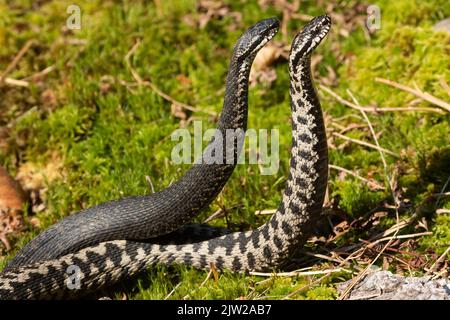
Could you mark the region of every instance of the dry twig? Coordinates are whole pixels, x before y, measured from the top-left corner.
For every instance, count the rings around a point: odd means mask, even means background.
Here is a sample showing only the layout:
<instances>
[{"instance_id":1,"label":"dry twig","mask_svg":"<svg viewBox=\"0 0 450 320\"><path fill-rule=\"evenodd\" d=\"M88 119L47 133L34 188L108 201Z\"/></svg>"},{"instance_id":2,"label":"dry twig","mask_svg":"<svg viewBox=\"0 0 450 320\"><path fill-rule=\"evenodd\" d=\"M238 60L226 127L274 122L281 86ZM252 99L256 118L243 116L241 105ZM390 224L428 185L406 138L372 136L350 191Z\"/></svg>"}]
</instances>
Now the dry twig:
<instances>
[{"instance_id":1,"label":"dry twig","mask_svg":"<svg viewBox=\"0 0 450 320\"><path fill-rule=\"evenodd\" d=\"M378 253L376 257L368 264L366 268L362 271L354 278L350 284L344 291L339 298L341 300L345 298L359 281L363 278L369 269L379 258L384 252L392 243L393 239L390 239ZM388 182L390 188L391 194L395 203L396 203L396 198L394 192L394 188L392 182L388 173L387 163L384 156L383 152L380 147L375 133L372 125L367 115L361 108L360 111L364 117L369 126L371 132L379 151L383 164L387 182ZM359 103L352 93L348 90L348 94L350 95L354 102L356 106L360 107ZM396 213L396 219L398 225L400 220L399 213L397 207L395 207ZM394 237L396 236L400 229L394 232Z\"/></svg>"},{"instance_id":2,"label":"dry twig","mask_svg":"<svg viewBox=\"0 0 450 320\"><path fill-rule=\"evenodd\" d=\"M29 49L34 42L34 40L28 40L25 44L19 51L17 54L3 72L0 76L0 84L4 82L5 77L13 70L25 54Z\"/></svg>"},{"instance_id":3,"label":"dry twig","mask_svg":"<svg viewBox=\"0 0 450 320\"><path fill-rule=\"evenodd\" d=\"M174 293L176 290L182 283L181 282L177 284L169 293L164 299L164 300L168 300Z\"/></svg>"},{"instance_id":4,"label":"dry twig","mask_svg":"<svg viewBox=\"0 0 450 320\"><path fill-rule=\"evenodd\" d=\"M232 210L243 207L242 206L242 204L236 204L228 208L226 208L224 207L219 209L203 221L203 223L208 223L214 220L222 217L226 214L228 210Z\"/></svg>"},{"instance_id":5,"label":"dry twig","mask_svg":"<svg viewBox=\"0 0 450 320\"><path fill-rule=\"evenodd\" d=\"M254 276L273 277L273 276L280 277L292 277L303 276L320 275L333 273L342 272L346 272L351 273L351 271L343 268L337 268L333 269L329 269L314 271L298 271L286 272L274 273L254 272L250 272L249 274Z\"/></svg>"},{"instance_id":6,"label":"dry twig","mask_svg":"<svg viewBox=\"0 0 450 320\"><path fill-rule=\"evenodd\" d=\"M344 172L351 175L356 178L361 180L362 181L375 188L376 189L383 190L386 188L378 183L365 178L357 174L352 171L336 165L329 164L329 168Z\"/></svg>"},{"instance_id":7,"label":"dry twig","mask_svg":"<svg viewBox=\"0 0 450 320\"><path fill-rule=\"evenodd\" d=\"M409 93L414 95L439 107L444 109L448 112L450 112L450 104L440 99L439 99L432 95L419 89L418 88L414 89L405 85L403 85L394 81L382 78L375 78L376 82L385 84Z\"/></svg>"},{"instance_id":8,"label":"dry twig","mask_svg":"<svg viewBox=\"0 0 450 320\"><path fill-rule=\"evenodd\" d=\"M263 210L259 210L255 211L254 215L271 215L275 213L276 213L277 209L267 209Z\"/></svg>"},{"instance_id":9,"label":"dry twig","mask_svg":"<svg viewBox=\"0 0 450 320\"><path fill-rule=\"evenodd\" d=\"M378 150L395 157L399 157L399 155L391 151L376 145L357 139L351 138L349 137L336 132L333 132L333 135L348 141L352 142L365 146Z\"/></svg>"},{"instance_id":10,"label":"dry twig","mask_svg":"<svg viewBox=\"0 0 450 320\"><path fill-rule=\"evenodd\" d=\"M434 234L431 232L422 232L420 233L412 234L400 235L396 235L389 237L385 237L377 240L373 242L370 242L367 246L367 248L372 248L376 245L381 242L399 239L403 239L419 237Z\"/></svg>"},{"instance_id":11,"label":"dry twig","mask_svg":"<svg viewBox=\"0 0 450 320\"><path fill-rule=\"evenodd\" d=\"M435 268L440 264L446 259L447 255L450 251L450 245L444 252L433 264L429 269L426 274L428 274L435 271Z\"/></svg>"},{"instance_id":12,"label":"dry twig","mask_svg":"<svg viewBox=\"0 0 450 320\"><path fill-rule=\"evenodd\" d=\"M443 114L445 113L441 110L436 108L418 107L387 107L381 108L366 106L365 107L359 106L343 98L337 94L327 87L322 84L318 86L323 90L335 98L339 102L347 106L360 111L370 112L374 113L385 112L404 111L421 112L433 112Z\"/></svg>"},{"instance_id":13,"label":"dry twig","mask_svg":"<svg viewBox=\"0 0 450 320\"><path fill-rule=\"evenodd\" d=\"M5 78L3 78L3 83L11 86L24 87L29 87L29 82L23 80L19 80L7 77Z\"/></svg>"},{"instance_id":14,"label":"dry twig","mask_svg":"<svg viewBox=\"0 0 450 320\"><path fill-rule=\"evenodd\" d=\"M204 112L211 115L216 116L216 113L211 111L201 110L190 105L181 102L173 98L161 90L155 85L150 81L143 80L133 67L132 67L130 62L130 58L136 51L141 43L139 39L133 46L127 54L124 59L128 69L129 69L135 81L141 86L147 86L151 88L154 92L167 101L177 105L187 110L194 112Z\"/></svg>"}]
</instances>

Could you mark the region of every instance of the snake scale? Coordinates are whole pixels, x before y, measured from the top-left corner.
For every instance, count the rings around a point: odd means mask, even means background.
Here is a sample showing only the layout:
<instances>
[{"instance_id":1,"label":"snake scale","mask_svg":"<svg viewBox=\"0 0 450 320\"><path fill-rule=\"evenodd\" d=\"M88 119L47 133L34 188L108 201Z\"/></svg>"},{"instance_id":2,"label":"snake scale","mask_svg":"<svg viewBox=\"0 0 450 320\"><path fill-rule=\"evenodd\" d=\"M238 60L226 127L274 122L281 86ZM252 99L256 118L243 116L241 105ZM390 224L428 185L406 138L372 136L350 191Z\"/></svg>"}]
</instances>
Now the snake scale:
<instances>
[{"instance_id":1,"label":"snake scale","mask_svg":"<svg viewBox=\"0 0 450 320\"><path fill-rule=\"evenodd\" d=\"M69 253L75 252L85 247L105 241L122 239L135 240L144 240L166 234L183 226L215 199L231 175L238 159L239 145L235 143L216 146L217 142L213 140L207 147L199 163L194 164L180 180L159 192L144 196L135 196L106 202L69 216L49 228L27 244L9 263L5 270L40 261L54 259ZM223 109L217 125L216 133L225 136L227 130L246 130L248 107L248 82L251 65L257 53L278 31L279 21L273 17L259 22L247 30L238 40L234 48L227 78ZM204 161L211 151L223 147L221 163L208 163Z\"/></svg>"},{"instance_id":2,"label":"snake scale","mask_svg":"<svg viewBox=\"0 0 450 320\"><path fill-rule=\"evenodd\" d=\"M107 241L84 248L76 252L65 255L60 258L9 269L0 275L0 299L33 299L79 297L104 286L116 283L138 273L155 264L168 264L180 263L203 269L213 264L219 269L230 269L237 272L264 271L283 266L294 251L304 244L321 213L328 176L328 156L325 130L321 108L312 80L310 68L310 55L327 34L331 26L330 16L325 15L312 19L294 38L289 56L290 100L292 116L292 144L289 174L282 199L276 212L268 222L255 230L231 233L205 240L191 243L165 244L146 241L121 240ZM80 287L75 288L68 286L71 280L66 271L72 266L77 266Z\"/></svg>"}]
</instances>

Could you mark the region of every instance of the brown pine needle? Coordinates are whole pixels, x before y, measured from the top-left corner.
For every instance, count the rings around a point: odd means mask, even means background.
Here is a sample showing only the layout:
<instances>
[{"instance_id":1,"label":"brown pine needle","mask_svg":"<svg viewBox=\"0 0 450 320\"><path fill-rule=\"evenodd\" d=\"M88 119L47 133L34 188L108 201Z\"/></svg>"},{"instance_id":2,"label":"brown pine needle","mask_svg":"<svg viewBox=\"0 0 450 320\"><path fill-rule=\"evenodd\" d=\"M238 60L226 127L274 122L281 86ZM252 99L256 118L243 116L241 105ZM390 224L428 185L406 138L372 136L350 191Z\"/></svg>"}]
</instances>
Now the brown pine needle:
<instances>
[{"instance_id":1,"label":"brown pine needle","mask_svg":"<svg viewBox=\"0 0 450 320\"><path fill-rule=\"evenodd\" d=\"M142 43L138 40L129 51L126 55L124 59L127 67L132 75L134 79L140 86L144 85L150 87L154 92L165 100L172 103L177 105L187 110L194 112L204 112L213 116L218 116L215 112L203 110L199 110L199 109L187 104L181 102L173 98L161 90L155 85L150 81L143 80L137 72L131 65L130 61L130 57L135 53L139 46Z\"/></svg>"},{"instance_id":2,"label":"brown pine needle","mask_svg":"<svg viewBox=\"0 0 450 320\"><path fill-rule=\"evenodd\" d=\"M370 243L367 247L367 248L371 248L375 246L377 244L381 242L390 241L390 240L405 239L419 237L430 235L434 234L431 232L422 232L420 233L411 234L401 235L395 235L390 237L386 237L382 238Z\"/></svg>"},{"instance_id":3,"label":"brown pine needle","mask_svg":"<svg viewBox=\"0 0 450 320\"><path fill-rule=\"evenodd\" d=\"M305 252L306 255L311 256L316 258L333 262L337 263L341 263L342 261L342 259L338 259L321 254L310 252Z\"/></svg>"},{"instance_id":4,"label":"brown pine needle","mask_svg":"<svg viewBox=\"0 0 450 320\"><path fill-rule=\"evenodd\" d=\"M417 216L417 212L410 217L404 220L402 220L398 222L394 225L388 229L382 232L377 234L374 236L369 239L373 240L388 236L391 234L395 234L402 229L409 225L416 220Z\"/></svg>"},{"instance_id":5,"label":"brown pine needle","mask_svg":"<svg viewBox=\"0 0 450 320\"><path fill-rule=\"evenodd\" d=\"M203 223L208 223L216 219L220 218L224 216L226 211L224 209L220 208L216 211L210 216L203 221Z\"/></svg>"},{"instance_id":6,"label":"brown pine needle","mask_svg":"<svg viewBox=\"0 0 450 320\"><path fill-rule=\"evenodd\" d=\"M345 140L353 142L364 146L378 150L395 157L399 157L399 155L391 151L386 149L364 141L352 138L349 137L335 132L333 132L333 136L334 135Z\"/></svg>"},{"instance_id":7,"label":"brown pine needle","mask_svg":"<svg viewBox=\"0 0 450 320\"><path fill-rule=\"evenodd\" d=\"M435 273L435 275L430 279L434 280L445 277L448 273L449 271L445 268L444 268L440 271Z\"/></svg>"},{"instance_id":8,"label":"brown pine needle","mask_svg":"<svg viewBox=\"0 0 450 320\"><path fill-rule=\"evenodd\" d=\"M3 83L11 86L24 87L29 87L30 84L29 81L35 79L42 77L46 75L56 69L57 68L53 65L52 65L30 76L28 76L22 79L15 79L7 77L3 78ZM1 77L0 79L0 84L1 82Z\"/></svg>"},{"instance_id":9,"label":"brown pine needle","mask_svg":"<svg viewBox=\"0 0 450 320\"><path fill-rule=\"evenodd\" d=\"M368 184L377 189L383 190L386 188L376 182L369 180L357 174L352 171L336 165L329 164L329 168L344 172L351 175L356 178Z\"/></svg>"},{"instance_id":10,"label":"brown pine needle","mask_svg":"<svg viewBox=\"0 0 450 320\"><path fill-rule=\"evenodd\" d=\"M275 276L280 277L294 277L303 276L320 275L333 273L342 272L346 272L350 273L352 272L348 270L343 268L336 268L334 269L329 269L313 271L298 271L286 272L274 273L254 272L250 272L249 274L254 276L271 277Z\"/></svg>"},{"instance_id":11,"label":"brown pine needle","mask_svg":"<svg viewBox=\"0 0 450 320\"><path fill-rule=\"evenodd\" d=\"M214 263L211 262L210 265L211 270L212 274L214 277L215 282L217 283L219 279L219 275L218 274L217 269Z\"/></svg>"},{"instance_id":12,"label":"brown pine needle","mask_svg":"<svg viewBox=\"0 0 450 320\"><path fill-rule=\"evenodd\" d=\"M291 17L294 19L296 19L302 21L307 22L314 18L315 17L306 14L300 13L294 12L296 13L292 13Z\"/></svg>"},{"instance_id":13,"label":"brown pine needle","mask_svg":"<svg viewBox=\"0 0 450 320\"><path fill-rule=\"evenodd\" d=\"M320 84L319 87L326 92L335 98L339 102L347 106L360 111L373 112L371 113L390 112L402 111L415 112L433 112L443 114L445 113L441 110L436 108L420 107L389 107L379 108L367 106L359 106L343 98L324 85Z\"/></svg>"},{"instance_id":14,"label":"brown pine needle","mask_svg":"<svg viewBox=\"0 0 450 320\"><path fill-rule=\"evenodd\" d=\"M236 209L242 207L242 204L235 204L230 207L226 208L221 208L216 211L210 216L203 221L203 223L208 223L216 219L223 217L227 212L227 211Z\"/></svg>"},{"instance_id":15,"label":"brown pine needle","mask_svg":"<svg viewBox=\"0 0 450 320\"><path fill-rule=\"evenodd\" d=\"M388 239L388 241L378 253L374 259L358 274L346 288L343 292L338 299L343 300L351 291L356 285L367 273L369 269L381 256L385 251L391 244L398 233L400 229L396 229L393 236ZM359 109L368 124L371 131L373 137L377 146L382 160L387 181L389 185L393 200L396 202L396 198L394 192L394 188L388 172L387 163L385 159L384 154L379 145L378 140L372 126L370 120L364 110ZM358 101L351 91L347 90L348 94L351 96L356 106L361 107ZM400 223L399 213L397 207L395 207L396 213L396 220L398 226Z\"/></svg>"},{"instance_id":16,"label":"brown pine needle","mask_svg":"<svg viewBox=\"0 0 450 320\"><path fill-rule=\"evenodd\" d=\"M206 277L202 283L200 284L199 288L202 288L207 282L211 277L211 276L213 273L213 272L212 268L211 268L208 273Z\"/></svg>"},{"instance_id":17,"label":"brown pine needle","mask_svg":"<svg viewBox=\"0 0 450 320\"><path fill-rule=\"evenodd\" d=\"M5 78L16 66L20 61L25 54L29 49L34 42L34 40L28 40L23 47L22 47L14 58L11 62L6 68L0 76L0 84L4 82Z\"/></svg>"},{"instance_id":18,"label":"brown pine needle","mask_svg":"<svg viewBox=\"0 0 450 320\"><path fill-rule=\"evenodd\" d=\"M275 213L276 213L277 209L267 209L263 210L259 210L255 211L254 215L271 215Z\"/></svg>"},{"instance_id":19,"label":"brown pine needle","mask_svg":"<svg viewBox=\"0 0 450 320\"><path fill-rule=\"evenodd\" d=\"M3 78L3 83L12 86L23 87L27 87L29 86L29 82L23 80L19 80L7 77L5 78ZM0 82L1 84L1 80L0 78Z\"/></svg>"},{"instance_id":20,"label":"brown pine needle","mask_svg":"<svg viewBox=\"0 0 450 320\"><path fill-rule=\"evenodd\" d=\"M54 65L50 65L52 66L47 67L40 71L36 73L26 77L20 80L25 81L32 80L38 78L40 78L50 73L56 69L56 66Z\"/></svg>"},{"instance_id":21,"label":"brown pine needle","mask_svg":"<svg viewBox=\"0 0 450 320\"><path fill-rule=\"evenodd\" d=\"M165 300L167 300L175 293L176 289L182 284L181 282L177 284L169 293L164 299Z\"/></svg>"},{"instance_id":22,"label":"brown pine needle","mask_svg":"<svg viewBox=\"0 0 450 320\"><path fill-rule=\"evenodd\" d=\"M439 82L442 87L446 92L449 96L450 98L450 87L445 80L444 77L440 77L439 80Z\"/></svg>"},{"instance_id":23,"label":"brown pine needle","mask_svg":"<svg viewBox=\"0 0 450 320\"><path fill-rule=\"evenodd\" d=\"M152 193L155 193L155 189L150 176L146 175L145 178L146 181L150 188Z\"/></svg>"},{"instance_id":24,"label":"brown pine needle","mask_svg":"<svg viewBox=\"0 0 450 320\"><path fill-rule=\"evenodd\" d=\"M281 300L287 300L299 293L315 285L320 283L331 275L333 273L328 273L306 285L290 293Z\"/></svg>"},{"instance_id":25,"label":"brown pine needle","mask_svg":"<svg viewBox=\"0 0 450 320\"><path fill-rule=\"evenodd\" d=\"M436 266L437 266L441 263L446 259L447 255L450 251L450 245L444 252L433 264L428 270L426 274L428 274L435 271Z\"/></svg>"},{"instance_id":26,"label":"brown pine needle","mask_svg":"<svg viewBox=\"0 0 450 320\"><path fill-rule=\"evenodd\" d=\"M450 192L446 192L442 193L436 193L431 196L435 197L450 196Z\"/></svg>"},{"instance_id":27,"label":"brown pine needle","mask_svg":"<svg viewBox=\"0 0 450 320\"><path fill-rule=\"evenodd\" d=\"M450 104L426 92L422 91L418 89L414 89L405 85L398 83L394 81L382 78L375 78L376 82L385 84L409 93L414 95L430 103L440 107L444 109L448 112L450 112Z\"/></svg>"}]
</instances>

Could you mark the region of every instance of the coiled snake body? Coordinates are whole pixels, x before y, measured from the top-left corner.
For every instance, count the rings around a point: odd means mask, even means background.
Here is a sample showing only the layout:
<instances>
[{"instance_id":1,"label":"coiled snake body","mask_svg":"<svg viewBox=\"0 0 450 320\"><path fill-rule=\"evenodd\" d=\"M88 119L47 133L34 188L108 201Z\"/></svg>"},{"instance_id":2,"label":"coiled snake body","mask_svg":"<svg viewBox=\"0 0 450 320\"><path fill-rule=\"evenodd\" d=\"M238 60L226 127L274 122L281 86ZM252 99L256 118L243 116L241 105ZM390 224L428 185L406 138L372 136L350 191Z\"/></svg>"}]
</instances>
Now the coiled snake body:
<instances>
[{"instance_id":1,"label":"coiled snake body","mask_svg":"<svg viewBox=\"0 0 450 320\"><path fill-rule=\"evenodd\" d=\"M205 150L200 163L196 164L178 181L162 191L150 195L130 197L104 203L90 208L68 217L52 226L27 244L9 263L5 271L35 262L54 259L64 255L101 242L120 239L137 240L145 240L169 233L181 227L212 202L228 180L237 162L239 147L236 143L219 146L216 141L212 141ZM248 107L248 80L251 65L258 51L276 34L279 23L277 19L272 18L261 21L247 30L238 40L233 52L228 75L223 109L217 127L216 133L225 136L227 130L246 130ZM223 148L222 159L216 163L204 163L210 151Z\"/></svg>"},{"instance_id":2,"label":"coiled snake body","mask_svg":"<svg viewBox=\"0 0 450 320\"><path fill-rule=\"evenodd\" d=\"M288 259L292 252L305 242L322 209L327 180L328 161L326 137L320 104L313 85L310 72L310 55L329 31L331 24L330 18L326 15L315 18L305 26L293 41L289 59L289 70L291 82L290 91L292 118L292 152L289 175L282 200L276 212L266 224L252 231L231 233L203 241L184 244L163 244L126 240L106 241L56 259L27 265L9 270L0 275L0 298L18 299L29 298L58 298L82 295L106 285L114 283L144 270L155 263L166 264L181 263L202 269L207 268L212 262L219 269L225 268L241 272L256 270L266 270L282 266ZM67 271L72 265L77 267L80 287L76 288L70 287Z\"/></svg>"}]
</instances>

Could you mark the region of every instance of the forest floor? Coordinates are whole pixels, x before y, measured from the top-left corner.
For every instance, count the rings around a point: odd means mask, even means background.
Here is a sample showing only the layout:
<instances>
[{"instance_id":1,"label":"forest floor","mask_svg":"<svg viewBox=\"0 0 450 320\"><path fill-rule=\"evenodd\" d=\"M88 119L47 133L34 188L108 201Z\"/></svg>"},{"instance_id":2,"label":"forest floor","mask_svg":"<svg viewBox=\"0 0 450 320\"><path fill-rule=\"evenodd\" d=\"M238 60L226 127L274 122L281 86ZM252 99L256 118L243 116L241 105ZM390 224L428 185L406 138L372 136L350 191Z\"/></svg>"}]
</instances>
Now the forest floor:
<instances>
[{"instance_id":1,"label":"forest floor","mask_svg":"<svg viewBox=\"0 0 450 320\"><path fill-rule=\"evenodd\" d=\"M220 209L227 213L210 223L236 230L249 230L267 221L270 211L278 207L288 172L291 136L287 62L285 58L294 34L313 16L329 12L333 21L333 30L312 56L313 70L325 118L329 143L330 173L323 223L304 248L292 259L293 271L275 270L273 274L245 275L224 271L217 274L182 266L156 266L130 284L124 284L108 294L117 299L339 299L335 286L368 270L382 268L404 276L428 274L436 278L449 276L450 240L450 128L449 124L450 76L450 33L432 28L436 23L449 16L450 6L447 0L419 1L373 1L380 10L380 24L367 31L367 3L355 1L301 1L301 5L277 0L241 1L103 1L75 0L81 11L81 30L71 30L66 24L68 7L73 1L0 1L0 165L18 180L31 199L25 214L12 217L0 214L0 270L24 244L55 222L74 212L111 199L151 192L146 176L150 178L156 191L161 190L180 177L191 166L171 164L170 155L176 143L170 139L171 133L182 126L193 133L193 120L201 120L204 128L214 128L222 106L226 73L233 45L242 32L261 19L276 16L282 21L281 30L265 51L270 59L261 58L261 68L253 70L249 98L249 129L278 129L280 133L280 168L274 175L262 175L257 164L240 164L219 196L195 221L203 221Z\"/></svg>"}]
</instances>

